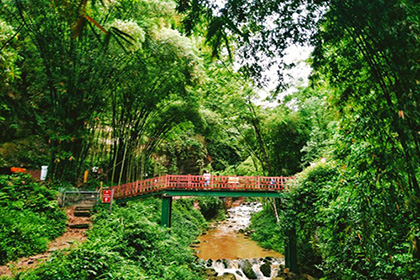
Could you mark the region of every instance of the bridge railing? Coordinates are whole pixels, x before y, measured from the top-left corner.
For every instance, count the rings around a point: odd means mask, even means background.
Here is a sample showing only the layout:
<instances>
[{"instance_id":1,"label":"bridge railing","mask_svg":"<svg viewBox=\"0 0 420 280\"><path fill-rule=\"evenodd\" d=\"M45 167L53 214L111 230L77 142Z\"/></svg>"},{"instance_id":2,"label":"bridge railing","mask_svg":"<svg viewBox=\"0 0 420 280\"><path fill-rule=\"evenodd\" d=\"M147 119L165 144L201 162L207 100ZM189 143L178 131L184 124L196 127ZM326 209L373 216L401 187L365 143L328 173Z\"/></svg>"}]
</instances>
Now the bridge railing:
<instances>
[{"instance_id":1,"label":"bridge railing","mask_svg":"<svg viewBox=\"0 0 420 280\"><path fill-rule=\"evenodd\" d=\"M173 189L184 189L188 190L197 189L202 189L205 183L205 181L202 175L166 175L167 181L166 188Z\"/></svg>"},{"instance_id":2,"label":"bridge railing","mask_svg":"<svg viewBox=\"0 0 420 280\"><path fill-rule=\"evenodd\" d=\"M212 175L208 176L202 175L167 175L159 177L132 182L110 188L114 190L114 198L117 199L132 197L152 193L161 191L165 189L196 190L224 190L271 191L282 191L289 183L293 177L271 177L249 176L222 176Z\"/></svg>"},{"instance_id":3,"label":"bridge railing","mask_svg":"<svg viewBox=\"0 0 420 280\"><path fill-rule=\"evenodd\" d=\"M114 191L114 199L126 198L156 192L160 191L166 187L166 176L161 176L159 177L137 181L120 185L111 187Z\"/></svg>"},{"instance_id":4,"label":"bridge railing","mask_svg":"<svg viewBox=\"0 0 420 280\"><path fill-rule=\"evenodd\" d=\"M208 190L216 189L237 190L254 190L277 191L282 191L284 188L288 180L293 177L271 177L249 176L222 176L212 175L206 178L204 175L167 175L167 188L174 189L185 189Z\"/></svg>"}]
</instances>

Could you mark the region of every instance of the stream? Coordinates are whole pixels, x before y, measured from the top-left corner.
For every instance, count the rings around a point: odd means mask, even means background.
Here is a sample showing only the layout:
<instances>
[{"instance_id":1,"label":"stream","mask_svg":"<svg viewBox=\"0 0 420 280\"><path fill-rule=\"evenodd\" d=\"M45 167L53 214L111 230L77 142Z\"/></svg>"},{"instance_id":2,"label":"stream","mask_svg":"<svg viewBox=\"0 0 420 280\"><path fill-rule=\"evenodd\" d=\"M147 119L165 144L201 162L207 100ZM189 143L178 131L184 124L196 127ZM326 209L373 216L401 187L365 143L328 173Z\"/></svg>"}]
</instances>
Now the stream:
<instances>
[{"instance_id":1,"label":"stream","mask_svg":"<svg viewBox=\"0 0 420 280\"><path fill-rule=\"evenodd\" d=\"M198 238L199 243L195 246L196 253L199 258L204 261L209 279L234 279L238 280L257 279L272 279L276 277L284 265L284 256L281 254L272 250L266 250L261 247L254 241L249 238L246 230L250 224L250 219L252 214L262 210L262 205L258 202L249 202L232 208L227 211L227 219L223 221L213 224L212 228Z\"/></svg>"}]
</instances>

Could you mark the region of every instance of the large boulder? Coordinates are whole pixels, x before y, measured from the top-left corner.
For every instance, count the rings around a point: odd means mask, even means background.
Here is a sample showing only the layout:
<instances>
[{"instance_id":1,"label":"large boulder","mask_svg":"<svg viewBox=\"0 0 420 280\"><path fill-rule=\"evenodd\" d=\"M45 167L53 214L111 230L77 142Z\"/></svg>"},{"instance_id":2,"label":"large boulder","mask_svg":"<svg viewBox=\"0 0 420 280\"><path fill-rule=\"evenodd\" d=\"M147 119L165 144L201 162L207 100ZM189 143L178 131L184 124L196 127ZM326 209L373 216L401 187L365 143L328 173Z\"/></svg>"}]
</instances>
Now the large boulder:
<instances>
[{"instance_id":1,"label":"large boulder","mask_svg":"<svg viewBox=\"0 0 420 280\"><path fill-rule=\"evenodd\" d=\"M254 271L253 270L252 265L249 260L242 260L240 263L240 267L245 275L248 279L257 279L257 277Z\"/></svg>"},{"instance_id":2,"label":"large boulder","mask_svg":"<svg viewBox=\"0 0 420 280\"><path fill-rule=\"evenodd\" d=\"M262 273L265 277L270 277L271 275L271 262L267 261L263 263L260 267L260 269Z\"/></svg>"}]
</instances>

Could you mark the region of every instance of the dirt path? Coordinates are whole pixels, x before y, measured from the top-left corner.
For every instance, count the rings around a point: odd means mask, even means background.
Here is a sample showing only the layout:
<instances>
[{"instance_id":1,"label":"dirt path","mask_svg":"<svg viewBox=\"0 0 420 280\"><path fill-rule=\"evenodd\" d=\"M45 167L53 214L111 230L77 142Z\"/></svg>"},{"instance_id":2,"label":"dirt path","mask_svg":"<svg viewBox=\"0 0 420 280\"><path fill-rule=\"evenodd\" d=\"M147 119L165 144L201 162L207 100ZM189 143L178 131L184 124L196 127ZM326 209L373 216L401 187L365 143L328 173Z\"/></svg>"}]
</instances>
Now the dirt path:
<instances>
[{"instance_id":1,"label":"dirt path","mask_svg":"<svg viewBox=\"0 0 420 280\"><path fill-rule=\"evenodd\" d=\"M78 229L70 228L69 225L80 224L90 224L90 217L75 217L73 213L76 206L72 206L67 208L66 209L66 214L68 218L67 227L65 233L49 243L47 251L43 252L43 253L28 257L24 257L12 262L7 263L6 265L0 266L0 277L6 276L13 277L19 272L32 268L34 268L43 262L49 259L50 255L55 251L60 250L77 247L80 243L86 240L86 235L85 233L86 229Z\"/></svg>"}]
</instances>

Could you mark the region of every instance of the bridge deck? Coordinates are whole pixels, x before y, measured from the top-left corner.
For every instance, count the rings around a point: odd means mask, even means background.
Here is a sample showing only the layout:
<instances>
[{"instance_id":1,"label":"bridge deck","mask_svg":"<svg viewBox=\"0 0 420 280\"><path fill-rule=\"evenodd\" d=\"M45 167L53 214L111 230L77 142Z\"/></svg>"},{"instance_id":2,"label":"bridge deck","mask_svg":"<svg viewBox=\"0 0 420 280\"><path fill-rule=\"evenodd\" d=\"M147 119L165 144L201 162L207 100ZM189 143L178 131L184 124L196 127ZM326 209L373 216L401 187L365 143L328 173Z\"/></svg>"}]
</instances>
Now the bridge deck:
<instances>
[{"instance_id":1,"label":"bridge deck","mask_svg":"<svg viewBox=\"0 0 420 280\"><path fill-rule=\"evenodd\" d=\"M125 200L141 196L153 195L160 193L164 193L171 196L216 196L237 197L241 196L262 197L279 197L281 192L290 182L293 177L280 177L238 176L213 176L208 177L201 175L166 175L164 176L138 181L117 186L111 187L114 191L114 199L119 200Z\"/></svg>"}]
</instances>

